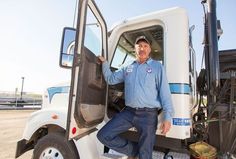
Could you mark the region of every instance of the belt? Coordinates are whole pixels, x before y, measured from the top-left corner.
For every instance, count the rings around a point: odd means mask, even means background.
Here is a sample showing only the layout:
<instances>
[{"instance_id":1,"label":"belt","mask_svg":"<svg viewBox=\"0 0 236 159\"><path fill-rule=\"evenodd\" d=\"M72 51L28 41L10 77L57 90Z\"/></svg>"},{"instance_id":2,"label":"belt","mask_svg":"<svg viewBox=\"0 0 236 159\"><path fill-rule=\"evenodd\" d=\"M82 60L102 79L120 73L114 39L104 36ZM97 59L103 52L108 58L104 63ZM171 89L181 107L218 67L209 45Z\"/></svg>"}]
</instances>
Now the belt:
<instances>
[{"instance_id":1,"label":"belt","mask_svg":"<svg viewBox=\"0 0 236 159\"><path fill-rule=\"evenodd\" d=\"M152 108L144 107L142 108L138 107L134 107L126 106L125 108L132 111L157 111L160 109L158 108Z\"/></svg>"}]
</instances>

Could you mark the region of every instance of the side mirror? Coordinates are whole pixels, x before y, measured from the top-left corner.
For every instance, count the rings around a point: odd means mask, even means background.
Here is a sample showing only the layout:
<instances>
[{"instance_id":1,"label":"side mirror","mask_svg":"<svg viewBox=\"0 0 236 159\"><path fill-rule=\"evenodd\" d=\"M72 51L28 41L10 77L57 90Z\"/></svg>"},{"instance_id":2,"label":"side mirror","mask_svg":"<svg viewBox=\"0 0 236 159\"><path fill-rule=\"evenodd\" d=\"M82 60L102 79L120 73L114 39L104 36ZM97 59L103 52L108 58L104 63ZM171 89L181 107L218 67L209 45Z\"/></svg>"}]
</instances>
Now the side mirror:
<instances>
[{"instance_id":1,"label":"side mirror","mask_svg":"<svg viewBox=\"0 0 236 159\"><path fill-rule=\"evenodd\" d=\"M63 30L63 32L61 44L60 55L60 59L59 63L60 67L67 68L72 68L73 63L74 53L75 41L76 29L72 28L65 27Z\"/></svg>"}]
</instances>

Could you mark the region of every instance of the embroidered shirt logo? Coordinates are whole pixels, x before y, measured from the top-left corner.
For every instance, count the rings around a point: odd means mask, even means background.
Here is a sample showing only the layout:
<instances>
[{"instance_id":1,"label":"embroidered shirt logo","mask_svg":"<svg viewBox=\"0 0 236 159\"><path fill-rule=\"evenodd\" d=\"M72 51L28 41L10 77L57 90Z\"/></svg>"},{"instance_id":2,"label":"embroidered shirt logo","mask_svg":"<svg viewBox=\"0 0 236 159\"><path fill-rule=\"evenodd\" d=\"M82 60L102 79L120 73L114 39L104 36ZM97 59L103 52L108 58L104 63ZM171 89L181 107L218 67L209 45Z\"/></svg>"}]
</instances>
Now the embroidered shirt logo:
<instances>
[{"instance_id":1,"label":"embroidered shirt logo","mask_svg":"<svg viewBox=\"0 0 236 159\"><path fill-rule=\"evenodd\" d=\"M146 71L147 73L151 73L152 72L152 68L147 68Z\"/></svg>"},{"instance_id":2,"label":"embroidered shirt logo","mask_svg":"<svg viewBox=\"0 0 236 159\"><path fill-rule=\"evenodd\" d=\"M130 66L127 66L126 72L132 72L133 70L133 65L128 65Z\"/></svg>"}]
</instances>

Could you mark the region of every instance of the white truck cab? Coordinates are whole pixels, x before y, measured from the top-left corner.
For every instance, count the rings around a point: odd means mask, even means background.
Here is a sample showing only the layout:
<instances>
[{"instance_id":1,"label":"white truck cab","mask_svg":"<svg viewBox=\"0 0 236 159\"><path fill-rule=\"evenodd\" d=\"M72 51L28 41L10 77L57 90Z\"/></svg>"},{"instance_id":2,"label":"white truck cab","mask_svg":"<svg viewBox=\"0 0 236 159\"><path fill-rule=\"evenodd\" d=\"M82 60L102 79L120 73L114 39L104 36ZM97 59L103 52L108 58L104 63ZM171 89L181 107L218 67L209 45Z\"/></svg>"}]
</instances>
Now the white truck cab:
<instances>
[{"instance_id":1,"label":"white truck cab","mask_svg":"<svg viewBox=\"0 0 236 159\"><path fill-rule=\"evenodd\" d=\"M34 149L33 158L45 158L49 157L54 158L69 158L94 159L105 158L104 153L108 150L96 139L96 134L99 129L116 114L125 107L123 92L123 84L108 86L103 79L101 64L97 58L98 54L104 56L108 61L112 70L118 70L124 63L135 60L134 47L134 41L139 35L144 35L150 39L152 48L151 57L161 62L165 68L172 96L175 114L172 120L172 129L164 136L160 135L159 127L156 133L157 136L156 147L179 151L183 151L184 147L183 143L191 136L191 108L195 105L196 89L196 72L194 63L195 57L190 48L188 16L185 9L177 7L151 13L128 19L116 24L108 33L106 24L98 8L93 0L80 0L77 24L76 29L68 28L64 29L61 48L60 65L62 67L72 69L71 82L54 86L47 89L45 93L42 109L32 114L28 120L22 139L18 142L17 146L16 157L30 149ZM138 134L133 128L123 135L135 141ZM162 121L162 113L160 110L159 115L159 125Z\"/></svg>"}]
</instances>

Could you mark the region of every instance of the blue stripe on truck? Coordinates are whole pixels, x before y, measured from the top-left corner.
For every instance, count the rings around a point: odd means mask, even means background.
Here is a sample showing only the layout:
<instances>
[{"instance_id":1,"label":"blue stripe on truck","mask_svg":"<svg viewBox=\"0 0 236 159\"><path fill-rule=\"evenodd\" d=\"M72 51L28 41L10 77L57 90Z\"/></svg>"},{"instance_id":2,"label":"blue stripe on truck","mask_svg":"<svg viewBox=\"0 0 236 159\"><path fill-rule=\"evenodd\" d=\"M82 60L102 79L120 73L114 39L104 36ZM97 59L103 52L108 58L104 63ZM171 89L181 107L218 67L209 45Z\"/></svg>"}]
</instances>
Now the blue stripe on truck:
<instances>
[{"instance_id":1,"label":"blue stripe on truck","mask_svg":"<svg viewBox=\"0 0 236 159\"><path fill-rule=\"evenodd\" d=\"M190 94L190 89L189 84L179 83L169 83L170 90L172 94Z\"/></svg>"},{"instance_id":2,"label":"blue stripe on truck","mask_svg":"<svg viewBox=\"0 0 236 159\"><path fill-rule=\"evenodd\" d=\"M51 101L54 95L60 93L69 93L70 86L62 86L60 87L51 87L47 89L49 97L49 101L51 104Z\"/></svg>"},{"instance_id":3,"label":"blue stripe on truck","mask_svg":"<svg viewBox=\"0 0 236 159\"><path fill-rule=\"evenodd\" d=\"M180 83L169 83L170 90L172 94L190 94L190 88L188 84ZM55 94L62 93L69 93L70 86L60 86L58 87L51 87L47 89L49 97L49 101L50 103L52 99Z\"/></svg>"}]
</instances>

